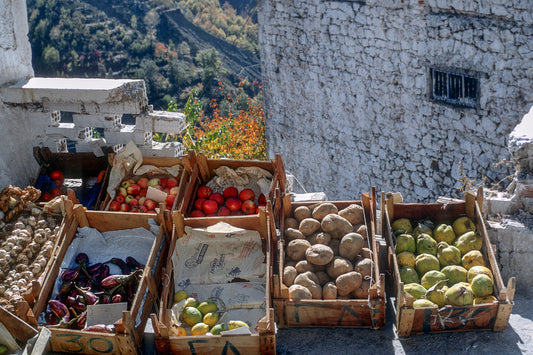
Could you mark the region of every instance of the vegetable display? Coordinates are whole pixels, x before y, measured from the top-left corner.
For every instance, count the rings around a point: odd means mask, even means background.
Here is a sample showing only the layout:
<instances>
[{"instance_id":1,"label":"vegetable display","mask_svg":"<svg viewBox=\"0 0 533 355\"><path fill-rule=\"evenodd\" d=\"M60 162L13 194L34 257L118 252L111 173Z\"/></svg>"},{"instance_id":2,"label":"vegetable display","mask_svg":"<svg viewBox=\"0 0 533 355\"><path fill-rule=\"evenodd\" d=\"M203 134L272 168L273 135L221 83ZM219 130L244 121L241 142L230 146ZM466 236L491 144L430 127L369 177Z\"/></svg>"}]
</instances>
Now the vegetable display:
<instances>
[{"instance_id":1,"label":"vegetable display","mask_svg":"<svg viewBox=\"0 0 533 355\"><path fill-rule=\"evenodd\" d=\"M130 306L135 296L140 279L142 275L144 266L132 257L128 256L125 261L115 257L103 263L90 264L88 255L80 252L75 259L76 266L65 270L59 275L62 282L57 297L48 302L48 310L44 316L48 325L55 325L61 328L87 330L108 333L113 331L112 327L105 325L94 325L85 329L87 306L89 305L125 302ZM122 274L110 275L109 263L117 265L121 270Z\"/></svg>"}]
</instances>

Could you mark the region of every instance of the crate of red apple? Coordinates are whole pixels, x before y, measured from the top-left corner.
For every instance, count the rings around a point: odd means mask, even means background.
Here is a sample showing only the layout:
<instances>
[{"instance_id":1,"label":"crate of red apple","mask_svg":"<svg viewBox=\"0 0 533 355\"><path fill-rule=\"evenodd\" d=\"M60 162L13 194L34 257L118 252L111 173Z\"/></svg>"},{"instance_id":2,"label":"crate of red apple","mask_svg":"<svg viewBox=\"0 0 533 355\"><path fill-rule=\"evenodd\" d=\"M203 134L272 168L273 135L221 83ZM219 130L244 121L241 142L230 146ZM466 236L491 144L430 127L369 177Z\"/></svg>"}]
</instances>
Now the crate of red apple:
<instances>
[{"instance_id":1,"label":"crate of red apple","mask_svg":"<svg viewBox=\"0 0 533 355\"><path fill-rule=\"evenodd\" d=\"M125 179L121 182L120 186L116 192L116 196L109 204L109 211L133 212L148 213L155 213L155 209L159 202L164 202L167 210L171 210L179 190L179 178L173 177L155 177L141 176L136 179L132 177Z\"/></svg>"},{"instance_id":2,"label":"crate of red apple","mask_svg":"<svg viewBox=\"0 0 533 355\"><path fill-rule=\"evenodd\" d=\"M198 188L196 198L194 201L194 208L188 216L193 217L234 216L257 214L259 206L266 206L266 196L262 193L256 198L255 192L249 188L245 188L239 191L236 187L232 186L225 188L222 192L213 192L209 186L203 185Z\"/></svg>"}]
</instances>

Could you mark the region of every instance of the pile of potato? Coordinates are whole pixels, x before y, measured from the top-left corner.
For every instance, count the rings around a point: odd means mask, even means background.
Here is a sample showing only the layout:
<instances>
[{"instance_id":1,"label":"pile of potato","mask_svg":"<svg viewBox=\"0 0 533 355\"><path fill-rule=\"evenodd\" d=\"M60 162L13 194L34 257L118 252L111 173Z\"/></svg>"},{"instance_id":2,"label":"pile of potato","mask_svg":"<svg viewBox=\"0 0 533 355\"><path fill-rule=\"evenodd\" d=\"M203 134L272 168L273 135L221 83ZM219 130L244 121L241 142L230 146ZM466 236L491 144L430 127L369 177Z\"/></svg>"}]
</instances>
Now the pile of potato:
<instances>
[{"instance_id":1,"label":"pile of potato","mask_svg":"<svg viewBox=\"0 0 533 355\"><path fill-rule=\"evenodd\" d=\"M282 278L284 283L289 289L289 299L350 299L355 298L362 299L368 297L368 292L372 279L372 262L364 216L363 207L357 204L352 204L342 210L338 210L337 206L330 202L324 202L311 207L301 206L294 208L292 217L285 219L284 241L285 245L285 258Z\"/></svg>"}]
</instances>

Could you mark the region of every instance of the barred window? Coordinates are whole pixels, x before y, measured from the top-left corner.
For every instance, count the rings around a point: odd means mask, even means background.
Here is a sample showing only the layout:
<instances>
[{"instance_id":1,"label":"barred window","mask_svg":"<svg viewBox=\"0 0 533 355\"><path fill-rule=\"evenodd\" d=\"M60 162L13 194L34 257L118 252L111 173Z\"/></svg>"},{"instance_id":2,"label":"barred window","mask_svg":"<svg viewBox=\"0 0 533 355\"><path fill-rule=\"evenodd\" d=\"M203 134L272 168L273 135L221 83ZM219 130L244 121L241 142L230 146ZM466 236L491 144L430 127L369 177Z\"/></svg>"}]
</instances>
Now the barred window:
<instances>
[{"instance_id":1,"label":"barred window","mask_svg":"<svg viewBox=\"0 0 533 355\"><path fill-rule=\"evenodd\" d=\"M477 108L478 104L478 93L479 81L476 76L463 73L458 71L444 70L432 68L430 69L431 79L431 97L433 100L459 107Z\"/></svg>"}]
</instances>

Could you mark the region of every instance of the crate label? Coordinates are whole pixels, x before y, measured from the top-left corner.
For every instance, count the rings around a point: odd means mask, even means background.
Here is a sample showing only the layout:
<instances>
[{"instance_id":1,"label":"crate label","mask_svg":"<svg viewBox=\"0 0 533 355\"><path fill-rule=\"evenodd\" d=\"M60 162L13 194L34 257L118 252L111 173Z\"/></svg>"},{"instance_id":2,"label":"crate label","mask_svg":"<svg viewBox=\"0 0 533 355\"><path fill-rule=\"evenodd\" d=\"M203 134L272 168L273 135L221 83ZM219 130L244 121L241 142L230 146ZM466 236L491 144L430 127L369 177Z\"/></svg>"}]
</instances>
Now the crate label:
<instances>
[{"instance_id":1,"label":"crate label","mask_svg":"<svg viewBox=\"0 0 533 355\"><path fill-rule=\"evenodd\" d=\"M84 334L55 334L56 340L54 343L59 343L60 346L54 347L50 345L51 350L55 352L73 352L77 353L94 352L105 354L106 353L112 353L114 349L114 345L113 342L105 338L96 336L94 337L89 337Z\"/></svg>"},{"instance_id":2,"label":"crate label","mask_svg":"<svg viewBox=\"0 0 533 355\"><path fill-rule=\"evenodd\" d=\"M437 330L447 330L445 331L464 329L490 329L496 320L496 316L491 314L490 310L483 308L459 307L455 307L434 313L431 308L424 309L423 332L428 333Z\"/></svg>"},{"instance_id":3,"label":"crate label","mask_svg":"<svg viewBox=\"0 0 533 355\"><path fill-rule=\"evenodd\" d=\"M221 350L220 354L223 355L232 354L236 355L240 355L240 351L239 351L237 346L236 346L232 343L230 341L226 340L224 346ZM189 349L192 355L197 355L199 350L201 353L201 349L196 350L198 349L195 348L195 344L204 344L209 342L209 340L205 340L197 339L199 340L194 340L188 341ZM213 349L210 353L214 353Z\"/></svg>"}]
</instances>

